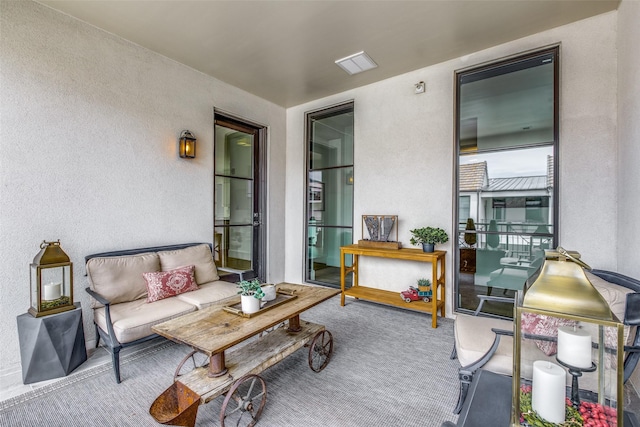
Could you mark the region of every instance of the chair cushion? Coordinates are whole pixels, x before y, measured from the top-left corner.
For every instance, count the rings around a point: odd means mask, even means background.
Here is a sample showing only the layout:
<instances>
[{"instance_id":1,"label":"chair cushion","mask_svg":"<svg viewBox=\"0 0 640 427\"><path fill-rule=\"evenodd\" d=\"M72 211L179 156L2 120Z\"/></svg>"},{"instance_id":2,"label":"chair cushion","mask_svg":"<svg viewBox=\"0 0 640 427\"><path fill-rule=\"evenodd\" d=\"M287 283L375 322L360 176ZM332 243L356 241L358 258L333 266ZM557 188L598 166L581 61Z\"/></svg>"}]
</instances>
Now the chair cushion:
<instances>
[{"instance_id":1,"label":"chair cushion","mask_svg":"<svg viewBox=\"0 0 640 427\"><path fill-rule=\"evenodd\" d=\"M458 314L454 324L455 345L460 364L464 367L477 361L491 348L495 335L490 329L494 328L512 331L513 321L484 317ZM509 336L502 336L497 350L493 356L481 369L504 375L511 376L513 367L513 338ZM533 362L537 360L545 360L558 364L554 356L546 356L538 348L533 340L524 340L521 349L522 360L521 365L522 370L521 376L531 381ZM580 388L593 391L597 390L597 373L584 373L580 380ZM611 384L607 384L607 392L609 396L612 392ZM571 385L571 376L567 373L566 382Z\"/></svg>"},{"instance_id":2,"label":"chair cushion","mask_svg":"<svg viewBox=\"0 0 640 427\"><path fill-rule=\"evenodd\" d=\"M117 304L111 306L110 311L115 335L120 343L127 343L153 334L151 327L155 325L180 316L196 310L194 305L181 301L176 297L172 297L149 303L144 298L130 302ZM104 307L94 310L94 319L98 326L105 331L107 331L105 311Z\"/></svg>"},{"instance_id":3,"label":"chair cushion","mask_svg":"<svg viewBox=\"0 0 640 427\"><path fill-rule=\"evenodd\" d=\"M488 283L487 281L487 286L513 290L521 290L529 276L528 270L528 266L521 266L514 265L510 266L506 266L490 273Z\"/></svg>"},{"instance_id":4,"label":"chair cushion","mask_svg":"<svg viewBox=\"0 0 640 427\"><path fill-rule=\"evenodd\" d=\"M160 271L160 259L156 253L145 253L136 255L125 256L99 257L89 259L86 264L86 269L91 289L98 293L114 304L133 301L147 296L147 288L143 273L147 272ZM91 302L94 309L103 306L92 298Z\"/></svg>"},{"instance_id":5,"label":"chair cushion","mask_svg":"<svg viewBox=\"0 0 640 427\"><path fill-rule=\"evenodd\" d=\"M146 302L153 302L155 301L198 289L194 274L194 265L187 266L164 272L149 272L142 274L147 283L148 294Z\"/></svg>"},{"instance_id":6,"label":"chair cushion","mask_svg":"<svg viewBox=\"0 0 640 427\"><path fill-rule=\"evenodd\" d=\"M608 304L614 315L621 321L624 319L624 315L626 303L627 294L632 293L631 289L611 283L585 270L585 275L592 284L599 292Z\"/></svg>"},{"instance_id":7,"label":"chair cushion","mask_svg":"<svg viewBox=\"0 0 640 427\"><path fill-rule=\"evenodd\" d=\"M195 306L199 309L205 308L226 298L232 297L237 295L238 288L235 284L223 281L215 281L200 285L197 290L181 294L176 297L182 301L186 302Z\"/></svg>"},{"instance_id":8,"label":"chair cushion","mask_svg":"<svg viewBox=\"0 0 640 427\"><path fill-rule=\"evenodd\" d=\"M558 333L557 331L559 326L575 326L577 322L569 319L544 315L525 312L522 315L522 321L521 326L523 332L536 335L547 336L557 338ZM536 345L546 356L551 356L557 353L557 342L539 340L535 340Z\"/></svg>"},{"instance_id":9,"label":"chair cushion","mask_svg":"<svg viewBox=\"0 0 640 427\"><path fill-rule=\"evenodd\" d=\"M630 289L607 281L585 270L585 273L588 279L599 292L608 304L613 314L621 321L624 319L627 295L634 292ZM605 346L615 348L617 343L617 332L612 328L605 328ZM634 335L635 330L625 325L623 332L623 343L630 345ZM591 333L593 342L598 342L598 332L597 327L593 324L583 324L583 327ZM615 357L610 354L606 354L607 362L612 368L616 363Z\"/></svg>"},{"instance_id":10,"label":"chair cushion","mask_svg":"<svg viewBox=\"0 0 640 427\"><path fill-rule=\"evenodd\" d=\"M158 254L160 261L161 271L167 271L190 265L195 265L195 278L198 285L218 280L219 276L212 255L209 245L203 244L182 249L167 251L160 251Z\"/></svg>"},{"instance_id":11,"label":"chair cushion","mask_svg":"<svg viewBox=\"0 0 640 427\"><path fill-rule=\"evenodd\" d=\"M511 331L513 327L512 321L481 316L474 316L462 314L458 314L454 323L454 328L455 344L458 358L461 366L466 366L475 362L481 358L491 347L495 338L495 334L490 331L494 328ZM512 359L513 339L509 336L502 336L497 350L495 354L483 368L490 371L506 375L511 375L512 367Z\"/></svg>"}]
</instances>

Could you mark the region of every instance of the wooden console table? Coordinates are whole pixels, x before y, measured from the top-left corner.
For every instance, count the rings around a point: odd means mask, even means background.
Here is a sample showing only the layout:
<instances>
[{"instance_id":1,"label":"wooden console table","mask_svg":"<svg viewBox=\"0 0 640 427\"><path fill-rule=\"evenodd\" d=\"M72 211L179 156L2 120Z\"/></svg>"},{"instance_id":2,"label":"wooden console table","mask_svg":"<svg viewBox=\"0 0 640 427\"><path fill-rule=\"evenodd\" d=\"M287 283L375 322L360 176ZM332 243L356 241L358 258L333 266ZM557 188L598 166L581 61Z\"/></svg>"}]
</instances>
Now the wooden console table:
<instances>
[{"instance_id":1,"label":"wooden console table","mask_svg":"<svg viewBox=\"0 0 640 427\"><path fill-rule=\"evenodd\" d=\"M437 328L437 313L440 309L440 316L445 318L445 259L446 251L435 251L431 253L426 253L419 249L406 248L398 249L387 249L367 248L355 244L341 247L341 306L345 306L345 295L361 299L428 313L432 313L432 327ZM432 263L432 285L433 295L430 302L414 301L408 303L401 299L400 293L386 290L362 286L358 282L358 272L359 256L378 257ZM348 273L353 273L353 283L351 288L345 289L345 278ZM353 255L353 267L345 267L345 255Z\"/></svg>"}]
</instances>

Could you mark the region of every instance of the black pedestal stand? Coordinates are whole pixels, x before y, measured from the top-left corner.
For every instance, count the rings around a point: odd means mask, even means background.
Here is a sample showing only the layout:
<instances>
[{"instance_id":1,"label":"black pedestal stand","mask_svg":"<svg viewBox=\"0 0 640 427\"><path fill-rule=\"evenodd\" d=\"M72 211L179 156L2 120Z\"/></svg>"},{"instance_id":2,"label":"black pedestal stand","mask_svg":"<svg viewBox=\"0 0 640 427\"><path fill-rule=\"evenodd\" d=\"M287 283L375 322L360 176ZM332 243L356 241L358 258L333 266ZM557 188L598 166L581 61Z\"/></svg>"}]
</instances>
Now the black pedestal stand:
<instances>
[{"instance_id":1,"label":"black pedestal stand","mask_svg":"<svg viewBox=\"0 0 640 427\"><path fill-rule=\"evenodd\" d=\"M582 372L593 372L597 369L596 365L592 361L592 366L589 368L579 368L568 364L562 361L556 357L557 362L569 370L567 371L572 375L572 379L571 400L572 404L575 409L579 409L580 405L578 380L578 377L582 376Z\"/></svg>"}]
</instances>

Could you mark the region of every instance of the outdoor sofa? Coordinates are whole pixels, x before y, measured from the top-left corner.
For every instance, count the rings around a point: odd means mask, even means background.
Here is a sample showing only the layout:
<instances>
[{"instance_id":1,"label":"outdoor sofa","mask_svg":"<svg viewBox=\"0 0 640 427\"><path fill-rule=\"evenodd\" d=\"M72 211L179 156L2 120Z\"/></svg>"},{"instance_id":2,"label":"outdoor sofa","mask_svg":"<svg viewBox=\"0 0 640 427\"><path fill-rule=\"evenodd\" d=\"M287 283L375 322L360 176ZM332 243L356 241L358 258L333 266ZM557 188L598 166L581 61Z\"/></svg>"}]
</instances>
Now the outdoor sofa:
<instances>
[{"instance_id":1,"label":"outdoor sofa","mask_svg":"<svg viewBox=\"0 0 640 427\"><path fill-rule=\"evenodd\" d=\"M90 286L85 289L91 297L96 335L96 348L102 339L106 348L111 353L116 382L120 383L119 353L122 348L150 340L158 336L150 329L155 325L208 306L220 300L237 294L237 288L235 284L220 280L212 255L212 246L207 243L188 243L165 246L143 248L93 254L85 257L86 274Z\"/></svg>"}]
</instances>

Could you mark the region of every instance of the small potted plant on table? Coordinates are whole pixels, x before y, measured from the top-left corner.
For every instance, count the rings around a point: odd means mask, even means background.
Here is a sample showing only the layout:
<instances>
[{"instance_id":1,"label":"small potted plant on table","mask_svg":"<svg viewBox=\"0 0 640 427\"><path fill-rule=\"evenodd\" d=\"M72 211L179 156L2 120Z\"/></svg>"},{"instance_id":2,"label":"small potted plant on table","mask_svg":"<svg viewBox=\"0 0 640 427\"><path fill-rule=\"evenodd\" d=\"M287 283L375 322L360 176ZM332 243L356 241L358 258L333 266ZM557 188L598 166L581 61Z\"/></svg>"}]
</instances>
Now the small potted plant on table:
<instances>
[{"instance_id":1,"label":"small potted plant on table","mask_svg":"<svg viewBox=\"0 0 640 427\"><path fill-rule=\"evenodd\" d=\"M435 244L447 243L448 239L448 235L443 229L435 227L425 227L421 228L410 230L412 236L409 242L413 245L422 245L424 252L433 252Z\"/></svg>"},{"instance_id":2,"label":"small potted plant on table","mask_svg":"<svg viewBox=\"0 0 640 427\"><path fill-rule=\"evenodd\" d=\"M261 301L265 296L263 289L261 287L258 279L254 279L249 281L243 280L237 283L238 288L240 289L237 293L241 295L241 307L243 312L248 314L258 312L261 307Z\"/></svg>"},{"instance_id":3,"label":"small potted plant on table","mask_svg":"<svg viewBox=\"0 0 640 427\"><path fill-rule=\"evenodd\" d=\"M426 292L432 291L431 290L431 281L425 278L421 278L417 280L418 289L421 291Z\"/></svg>"}]
</instances>

